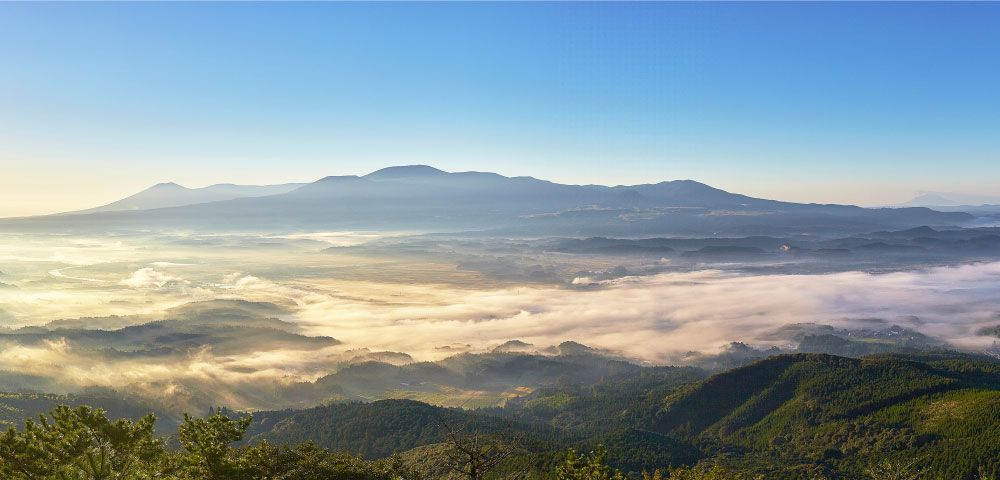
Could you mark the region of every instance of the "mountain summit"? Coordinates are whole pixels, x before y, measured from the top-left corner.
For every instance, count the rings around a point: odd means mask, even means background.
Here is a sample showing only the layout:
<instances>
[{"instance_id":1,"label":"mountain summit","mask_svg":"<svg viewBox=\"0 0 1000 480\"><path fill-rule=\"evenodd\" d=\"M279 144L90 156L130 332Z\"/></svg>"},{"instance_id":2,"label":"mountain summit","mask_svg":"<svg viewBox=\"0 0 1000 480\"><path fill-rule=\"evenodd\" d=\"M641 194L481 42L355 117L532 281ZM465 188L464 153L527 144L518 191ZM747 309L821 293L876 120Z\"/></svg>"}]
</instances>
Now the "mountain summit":
<instances>
[{"instance_id":1,"label":"mountain summit","mask_svg":"<svg viewBox=\"0 0 1000 480\"><path fill-rule=\"evenodd\" d=\"M435 176L443 175L447 175L447 172L438 169L427 165L408 165L406 166L399 166L387 167L373 172L363 177L365 178L378 180L385 179L392 179Z\"/></svg>"},{"instance_id":2,"label":"mountain summit","mask_svg":"<svg viewBox=\"0 0 1000 480\"><path fill-rule=\"evenodd\" d=\"M977 206L996 205L1000 205L1000 196L990 195L982 195L953 192L936 192L924 191L914 198L902 204L904 206L945 207Z\"/></svg>"}]
</instances>

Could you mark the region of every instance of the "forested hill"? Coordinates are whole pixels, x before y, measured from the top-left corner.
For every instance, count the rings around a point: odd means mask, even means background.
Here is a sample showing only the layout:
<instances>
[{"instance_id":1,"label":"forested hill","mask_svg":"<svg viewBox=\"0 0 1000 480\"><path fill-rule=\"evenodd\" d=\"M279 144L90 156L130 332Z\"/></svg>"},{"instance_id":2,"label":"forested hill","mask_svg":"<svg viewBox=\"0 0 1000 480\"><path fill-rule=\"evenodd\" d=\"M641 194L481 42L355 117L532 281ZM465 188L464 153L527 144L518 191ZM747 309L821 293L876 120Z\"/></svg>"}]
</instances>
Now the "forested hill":
<instances>
[{"instance_id":1,"label":"forested hill","mask_svg":"<svg viewBox=\"0 0 1000 480\"><path fill-rule=\"evenodd\" d=\"M915 458L926 472L924 478L970 478L981 466L994 476L999 468L997 433L1000 422L1000 364L975 356L949 355L891 356L851 359L811 353L774 357L708 378L667 397L650 425L651 430L691 441L707 453L739 452L726 456L743 469L773 471L772 478L803 478L817 474L859 477L871 463L889 456L900 462Z\"/></svg>"},{"instance_id":2,"label":"forested hill","mask_svg":"<svg viewBox=\"0 0 1000 480\"><path fill-rule=\"evenodd\" d=\"M493 474L529 471L533 478L577 478L556 475L569 450L589 451L605 445L609 464L631 478L642 478L641 472L677 468L716 468L749 476L670 476L670 478L712 478L823 479L906 478L927 480L1000 479L1000 362L985 356L946 352L878 355L852 359L824 354L795 354L774 356L705 378L693 369L666 367L617 369L590 383L559 383L509 401L506 406L475 410L440 407L410 400L384 400L368 403L337 403L308 409L254 412L246 434L227 437L241 447L231 453L239 462L250 461L268 445L298 445L298 454L310 458L308 443L372 460L400 453L401 460L424 478L456 478L451 466L449 431L459 431L517 445ZM0 456L16 451L18 437L8 434L0 448ZM30 396L8 397L6 403L22 408L31 407ZM132 418L135 409L126 403L107 405ZM166 443L180 449L184 440L171 436ZM48 407L60 397L37 396ZM185 418L181 430L194 424ZM232 418L247 417L224 410Z\"/></svg>"},{"instance_id":3,"label":"forested hill","mask_svg":"<svg viewBox=\"0 0 1000 480\"><path fill-rule=\"evenodd\" d=\"M506 408L472 412L440 408L409 401L382 401L369 404L332 405L303 411L261 412L252 430L253 438L281 442L311 439L325 446L376 457L416 448L405 455L428 464L428 456L441 455L442 421L523 438L524 450L516 461L532 466L540 477L569 448L590 449L601 443L608 447L610 464L636 476L643 470L694 464L721 464L736 470L766 474L766 478L865 478L867 468L884 461L917 460L911 468L924 471L923 479L971 479L982 467L988 475L1000 474L1000 364L989 357L952 353L872 356L858 359L819 354L778 355L689 384L681 370L649 369L609 376L590 386L543 389L526 398L509 402Z\"/></svg>"}]
</instances>

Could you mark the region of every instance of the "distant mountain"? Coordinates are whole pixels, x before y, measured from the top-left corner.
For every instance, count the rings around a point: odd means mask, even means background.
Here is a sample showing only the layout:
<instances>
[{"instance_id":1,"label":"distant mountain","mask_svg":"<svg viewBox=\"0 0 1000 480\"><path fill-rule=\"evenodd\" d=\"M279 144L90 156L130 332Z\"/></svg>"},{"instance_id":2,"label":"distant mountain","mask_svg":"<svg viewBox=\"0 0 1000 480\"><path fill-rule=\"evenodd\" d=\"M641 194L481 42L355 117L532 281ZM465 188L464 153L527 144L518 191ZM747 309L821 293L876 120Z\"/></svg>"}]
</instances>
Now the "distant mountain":
<instances>
[{"instance_id":1,"label":"distant mountain","mask_svg":"<svg viewBox=\"0 0 1000 480\"><path fill-rule=\"evenodd\" d=\"M1000 196L978 195L974 195L951 192L921 192L918 196L900 205L900 206L919 207L950 207L969 206L1000 205Z\"/></svg>"},{"instance_id":2,"label":"distant mountain","mask_svg":"<svg viewBox=\"0 0 1000 480\"><path fill-rule=\"evenodd\" d=\"M931 193L927 193L918 196L902 204L904 206L921 206L925 207L936 206L956 206L960 203L945 197L939 194Z\"/></svg>"},{"instance_id":3,"label":"distant mountain","mask_svg":"<svg viewBox=\"0 0 1000 480\"><path fill-rule=\"evenodd\" d=\"M160 183L138 193L103 206L69 213L78 214L119 211L140 210L173 207L228 200L239 198L265 196L286 193L303 185L302 183L295 183L272 185L248 185L218 184L201 188L191 189L171 182L169 183Z\"/></svg>"},{"instance_id":4,"label":"distant mountain","mask_svg":"<svg viewBox=\"0 0 1000 480\"><path fill-rule=\"evenodd\" d=\"M974 218L962 212L943 213L924 208L868 209L855 206L789 203L734 194L689 179L627 186L565 185L529 177L509 177L487 172L445 172L423 164L385 168L364 176L330 176L293 189L291 185L258 188L287 189L285 193L266 195L263 190L238 191L217 186L194 190L167 184L139 194L154 200L139 205L139 211L103 211L52 218L41 217L0 221L0 229L22 228L81 229L177 228L210 230L299 231L340 229L378 231L490 231L513 235L630 236L669 235L764 234L839 234L914 227L959 225ZM137 203L134 196L115 203L115 209ZM211 200L213 195L224 193L229 196L240 194L243 198ZM167 208L169 202L182 205Z\"/></svg>"}]
</instances>

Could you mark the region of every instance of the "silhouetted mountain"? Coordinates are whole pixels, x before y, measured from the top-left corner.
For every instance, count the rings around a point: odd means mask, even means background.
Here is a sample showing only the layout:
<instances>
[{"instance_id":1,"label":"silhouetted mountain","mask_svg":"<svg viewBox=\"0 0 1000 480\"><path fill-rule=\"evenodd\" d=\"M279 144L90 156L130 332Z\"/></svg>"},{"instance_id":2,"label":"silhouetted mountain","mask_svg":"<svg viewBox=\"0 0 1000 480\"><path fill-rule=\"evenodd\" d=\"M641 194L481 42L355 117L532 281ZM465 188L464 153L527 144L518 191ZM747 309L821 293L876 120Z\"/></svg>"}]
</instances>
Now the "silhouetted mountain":
<instances>
[{"instance_id":1,"label":"silhouetted mountain","mask_svg":"<svg viewBox=\"0 0 1000 480\"><path fill-rule=\"evenodd\" d=\"M222 230L324 230L328 229L446 231L492 230L517 235L557 234L578 236L601 235L635 236L657 234L687 235L729 233L743 234L850 233L925 225L954 225L972 220L972 216L961 212L943 213L924 208L868 209L853 206L788 203L733 194L688 179L630 186L564 185L528 177L507 177L487 172L446 172L424 165L388 167L364 176L330 176L281 194L228 200L143 211L108 212L47 218L10 219L0 223L0 228L92 228L115 229L163 227ZM167 185L156 187L156 192L173 192L190 198L192 190Z\"/></svg>"},{"instance_id":2,"label":"silhouetted mountain","mask_svg":"<svg viewBox=\"0 0 1000 480\"><path fill-rule=\"evenodd\" d=\"M933 193L927 193L918 196L902 204L904 206L921 206L925 207L940 206L955 206L959 205L959 202L945 197L939 194Z\"/></svg>"},{"instance_id":3,"label":"silhouetted mountain","mask_svg":"<svg viewBox=\"0 0 1000 480\"><path fill-rule=\"evenodd\" d=\"M975 206L992 205L1000 204L1000 196L967 194L955 192L921 192L918 196L899 205L903 206L945 207Z\"/></svg>"},{"instance_id":4,"label":"silhouetted mountain","mask_svg":"<svg viewBox=\"0 0 1000 480\"><path fill-rule=\"evenodd\" d=\"M229 200L237 198L265 196L286 193L304 185L300 183L294 183L262 186L250 185L218 184L202 188L190 189L172 182L161 183L128 197L103 206L69 213L74 214L135 210L142 210L189 205L209 202Z\"/></svg>"}]
</instances>

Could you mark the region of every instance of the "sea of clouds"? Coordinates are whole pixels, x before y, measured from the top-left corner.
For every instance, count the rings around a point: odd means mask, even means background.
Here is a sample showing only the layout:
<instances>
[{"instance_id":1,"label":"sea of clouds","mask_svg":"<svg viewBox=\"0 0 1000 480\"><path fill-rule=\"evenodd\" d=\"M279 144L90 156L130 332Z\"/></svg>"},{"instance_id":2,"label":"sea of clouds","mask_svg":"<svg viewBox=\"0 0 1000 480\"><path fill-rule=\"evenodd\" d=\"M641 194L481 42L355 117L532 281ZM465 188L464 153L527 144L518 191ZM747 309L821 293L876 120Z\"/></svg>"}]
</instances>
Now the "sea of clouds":
<instances>
[{"instance_id":1,"label":"sea of clouds","mask_svg":"<svg viewBox=\"0 0 1000 480\"><path fill-rule=\"evenodd\" d=\"M16 314L31 307L65 312L74 308L122 308L97 294L110 290L124 296L153 290L169 297L147 308L221 297L271 301L282 304L293 313L282 319L297 323L305 334L333 336L343 344L314 351L258 350L223 356L203 348L166 363L152 359L94 358L65 340L32 345L8 345L0 351L0 369L48 376L76 385L146 385L153 392L176 380L196 380L207 385L252 384L312 380L326 373L352 349L405 352L418 360L433 360L462 351L485 351L514 338L541 348L570 340L617 353L639 361L670 365L688 351L715 352L736 340L760 347L791 344L795 339L775 337L775 331L786 324L817 323L847 328L870 327L872 317L913 329L971 351L989 348L994 338L979 333L1000 323L1000 263L982 263L881 274L854 272L814 275L750 275L712 270L581 282L574 286L528 285L489 289L430 284L390 285L367 282L345 282L335 288L300 278L280 281L244 273L228 274L215 286L185 280L170 264L137 268L117 281L97 284L85 282L83 291L36 291L16 288L0 295L0 304Z\"/></svg>"},{"instance_id":2,"label":"sea of clouds","mask_svg":"<svg viewBox=\"0 0 1000 480\"><path fill-rule=\"evenodd\" d=\"M714 351L735 340L763 346L775 344L774 331L783 325L810 322L850 328L872 325L870 319L877 318L940 338L964 349L986 349L993 339L976 333L1000 323L1000 263L985 263L882 274L851 272L820 275L743 275L712 270L615 279L588 289L526 286L487 291L427 286L419 287L419 301L375 303L351 298L323 296L310 291L296 297L300 307L296 318L313 333L334 336L349 345L402 351L423 359L442 355L437 347L459 343L483 348L516 338L541 347L569 340L616 351L638 359L661 363L686 350ZM243 282L242 288L273 288L267 281Z\"/></svg>"}]
</instances>

